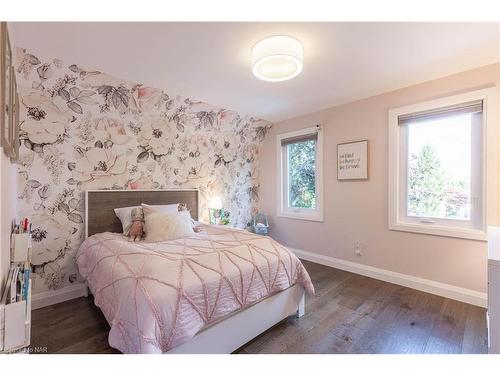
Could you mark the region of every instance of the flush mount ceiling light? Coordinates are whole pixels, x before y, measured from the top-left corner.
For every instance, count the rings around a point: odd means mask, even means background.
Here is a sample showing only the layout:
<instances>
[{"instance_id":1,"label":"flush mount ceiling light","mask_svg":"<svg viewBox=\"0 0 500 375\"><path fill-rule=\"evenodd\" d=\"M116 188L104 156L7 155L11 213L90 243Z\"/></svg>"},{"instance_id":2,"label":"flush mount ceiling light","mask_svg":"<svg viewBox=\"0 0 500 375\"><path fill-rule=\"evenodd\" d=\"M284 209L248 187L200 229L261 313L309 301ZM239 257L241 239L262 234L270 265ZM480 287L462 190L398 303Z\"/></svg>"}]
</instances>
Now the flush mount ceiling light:
<instances>
[{"instance_id":1,"label":"flush mount ceiling light","mask_svg":"<svg viewBox=\"0 0 500 375\"><path fill-rule=\"evenodd\" d=\"M274 82L284 81L295 77L302 72L303 64L303 47L300 41L290 36L279 35L267 37L255 44L251 51L252 61L252 70L254 75L258 78L262 80Z\"/></svg>"}]
</instances>

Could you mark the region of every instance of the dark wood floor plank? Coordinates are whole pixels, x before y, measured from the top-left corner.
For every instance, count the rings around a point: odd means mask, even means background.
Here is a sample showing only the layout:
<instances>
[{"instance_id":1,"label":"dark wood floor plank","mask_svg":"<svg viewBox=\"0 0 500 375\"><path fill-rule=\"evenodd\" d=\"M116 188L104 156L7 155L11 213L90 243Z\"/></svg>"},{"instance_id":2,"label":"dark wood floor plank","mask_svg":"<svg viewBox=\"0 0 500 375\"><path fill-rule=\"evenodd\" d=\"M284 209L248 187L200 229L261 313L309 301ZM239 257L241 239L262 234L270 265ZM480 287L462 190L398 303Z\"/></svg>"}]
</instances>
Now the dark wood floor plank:
<instances>
[{"instance_id":1,"label":"dark wood floor plank","mask_svg":"<svg viewBox=\"0 0 500 375\"><path fill-rule=\"evenodd\" d=\"M385 330L384 339L376 350L377 353L400 354L422 353L425 349L430 336L436 318L440 310L439 308L442 302L442 298L415 291L408 294L414 294L416 303L411 305L404 305L410 308L398 307L400 309L393 322L385 325Z\"/></svg>"},{"instance_id":2,"label":"dark wood floor plank","mask_svg":"<svg viewBox=\"0 0 500 375\"><path fill-rule=\"evenodd\" d=\"M366 297L365 301L355 310L359 313L367 315L373 319L377 319L380 314L382 313L385 308L393 299L394 294L402 287L394 284L388 283L383 283L383 285L379 288L372 294Z\"/></svg>"},{"instance_id":3,"label":"dark wood floor plank","mask_svg":"<svg viewBox=\"0 0 500 375\"><path fill-rule=\"evenodd\" d=\"M316 296L306 296L306 315L300 318L293 316L282 321L236 351L243 354L266 353L487 353L485 309L340 270L304 261L316 290ZM48 353L117 353L108 343L109 327L99 308L94 305L92 298L83 297L33 311L32 318L32 348L46 348Z\"/></svg>"},{"instance_id":4,"label":"dark wood floor plank","mask_svg":"<svg viewBox=\"0 0 500 375\"><path fill-rule=\"evenodd\" d=\"M383 281L378 280L359 275L354 275L349 281L346 286L339 291L340 304L354 310L358 309L362 305L378 291L384 285Z\"/></svg>"},{"instance_id":5,"label":"dark wood floor plank","mask_svg":"<svg viewBox=\"0 0 500 375\"><path fill-rule=\"evenodd\" d=\"M438 317L435 322L429 340L425 349L425 353L443 353L450 354L461 353L465 329L465 325L467 318L467 313L469 309L469 305L453 300L444 298L441 310Z\"/></svg>"},{"instance_id":6,"label":"dark wood floor plank","mask_svg":"<svg viewBox=\"0 0 500 375\"><path fill-rule=\"evenodd\" d=\"M461 348L458 343L453 343L447 340L432 336L429 340L427 344L425 349L424 354L461 354Z\"/></svg>"},{"instance_id":7,"label":"dark wood floor plank","mask_svg":"<svg viewBox=\"0 0 500 375\"><path fill-rule=\"evenodd\" d=\"M333 352L334 348L339 346L339 343L333 342L334 346L330 348L332 344L327 341L330 334L341 328L343 326L348 326L364 318L349 308L339 305L338 309L327 316L320 325L315 326L305 337L291 345L287 346L287 350L282 352L289 353L301 353L310 354L324 352ZM339 342L343 339L339 336L337 336ZM333 337L329 339L335 341Z\"/></svg>"},{"instance_id":8,"label":"dark wood floor plank","mask_svg":"<svg viewBox=\"0 0 500 375\"><path fill-rule=\"evenodd\" d=\"M60 354L116 354L120 352L110 347L108 343L108 333L101 331L89 338L78 342L72 345L63 348L55 353Z\"/></svg>"},{"instance_id":9,"label":"dark wood floor plank","mask_svg":"<svg viewBox=\"0 0 500 375\"><path fill-rule=\"evenodd\" d=\"M462 345L462 353L467 354L479 354L487 352L487 339L486 316L485 310L479 307L470 305L465 326L464 337Z\"/></svg>"},{"instance_id":10,"label":"dark wood floor plank","mask_svg":"<svg viewBox=\"0 0 500 375\"><path fill-rule=\"evenodd\" d=\"M342 331L336 330L329 332L324 336L322 340L314 345L314 350L310 350L316 354L337 354L356 353L353 349L356 342L359 338L363 336L364 331L355 327L350 327L349 330L339 333Z\"/></svg>"},{"instance_id":11,"label":"dark wood floor plank","mask_svg":"<svg viewBox=\"0 0 500 375\"><path fill-rule=\"evenodd\" d=\"M352 353L360 353L364 354L379 353L384 353L384 349L386 346L387 340L391 340L392 332L391 328L393 323L397 320L399 315L405 311L401 308L391 304L387 304L370 326L365 329L363 334L360 335L351 348Z\"/></svg>"}]
</instances>

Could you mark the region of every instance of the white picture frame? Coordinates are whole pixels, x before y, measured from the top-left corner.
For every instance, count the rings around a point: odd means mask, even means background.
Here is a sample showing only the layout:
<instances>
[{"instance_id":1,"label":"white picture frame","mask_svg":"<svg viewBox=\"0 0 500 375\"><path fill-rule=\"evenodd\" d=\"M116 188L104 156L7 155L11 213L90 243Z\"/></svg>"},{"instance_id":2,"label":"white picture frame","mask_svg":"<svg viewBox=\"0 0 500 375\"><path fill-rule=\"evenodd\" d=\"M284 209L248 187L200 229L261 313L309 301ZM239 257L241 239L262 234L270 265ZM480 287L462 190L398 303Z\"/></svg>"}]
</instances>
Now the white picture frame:
<instances>
[{"instance_id":1,"label":"white picture frame","mask_svg":"<svg viewBox=\"0 0 500 375\"><path fill-rule=\"evenodd\" d=\"M368 140L361 140L359 141L342 143L337 145L337 180L368 180Z\"/></svg>"}]
</instances>

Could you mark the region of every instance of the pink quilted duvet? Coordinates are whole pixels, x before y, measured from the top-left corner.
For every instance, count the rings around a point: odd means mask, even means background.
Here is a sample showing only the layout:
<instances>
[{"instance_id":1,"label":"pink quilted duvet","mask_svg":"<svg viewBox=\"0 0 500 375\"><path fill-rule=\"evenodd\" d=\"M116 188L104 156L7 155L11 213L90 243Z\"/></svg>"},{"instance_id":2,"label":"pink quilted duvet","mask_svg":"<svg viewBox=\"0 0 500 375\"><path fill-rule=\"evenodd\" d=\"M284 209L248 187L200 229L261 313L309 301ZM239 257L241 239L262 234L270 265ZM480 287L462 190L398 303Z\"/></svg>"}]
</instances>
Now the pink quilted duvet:
<instances>
[{"instance_id":1,"label":"pink quilted duvet","mask_svg":"<svg viewBox=\"0 0 500 375\"><path fill-rule=\"evenodd\" d=\"M189 340L206 326L277 292L299 283L312 295L314 290L308 274L299 260L292 252L269 237L260 236L241 230L224 227L204 225L202 231L190 237L158 243L130 242L121 234L103 233L91 236L82 243L76 255L79 272L84 278L110 325L109 344L124 353L162 353Z\"/></svg>"}]
</instances>

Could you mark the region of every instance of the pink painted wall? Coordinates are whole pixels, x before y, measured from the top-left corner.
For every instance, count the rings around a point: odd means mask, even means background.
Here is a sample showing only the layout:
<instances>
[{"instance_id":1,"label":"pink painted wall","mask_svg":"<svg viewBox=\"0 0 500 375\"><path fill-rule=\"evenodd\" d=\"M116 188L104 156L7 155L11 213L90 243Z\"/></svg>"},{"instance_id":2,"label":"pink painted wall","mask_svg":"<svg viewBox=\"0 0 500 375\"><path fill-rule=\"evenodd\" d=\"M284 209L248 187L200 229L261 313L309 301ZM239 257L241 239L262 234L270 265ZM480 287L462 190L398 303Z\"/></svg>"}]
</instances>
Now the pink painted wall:
<instances>
[{"instance_id":1,"label":"pink painted wall","mask_svg":"<svg viewBox=\"0 0 500 375\"><path fill-rule=\"evenodd\" d=\"M10 264L10 237L12 222L17 217L17 164L11 162L9 157L6 156L1 147L0 149L0 297L3 292L2 289L8 275ZM14 45L13 33L9 24L9 34L11 46Z\"/></svg>"},{"instance_id":2,"label":"pink painted wall","mask_svg":"<svg viewBox=\"0 0 500 375\"><path fill-rule=\"evenodd\" d=\"M10 263L10 236L12 221L16 218L17 214L17 168L4 153L2 148L0 148L0 293L3 293L3 287L8 274Z\"/></svg>"},{"instance_id":3,"label":"pink painted wall","mask_svg":"<svg viewBox=\"0 0 500 375\"><path fill-rule=\"evenodd\" d=\"M402 232L388 230L388 119L388 109L490 86L497 85L499 74L497 63L450 76L288 120L275 124L264 145L261 156L261 207L270 217L271 235L285 245L299 249L436 281L482 292L486 292L487 278L487 248L485 242ZM322 122L324 131L324 222L315 222L276 217L276 134L307 127ZM369 181L339 182L336 178L336 145L343 142L369 138ZM357 257L354 253L355 240L361 241L363 256ZM491 219L495 225L496 217Z\"/></svg>"}]
</instances>

